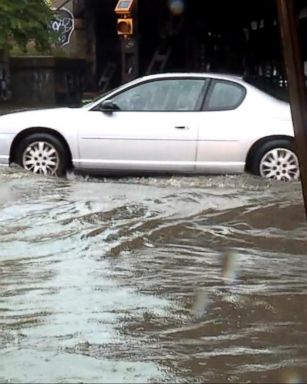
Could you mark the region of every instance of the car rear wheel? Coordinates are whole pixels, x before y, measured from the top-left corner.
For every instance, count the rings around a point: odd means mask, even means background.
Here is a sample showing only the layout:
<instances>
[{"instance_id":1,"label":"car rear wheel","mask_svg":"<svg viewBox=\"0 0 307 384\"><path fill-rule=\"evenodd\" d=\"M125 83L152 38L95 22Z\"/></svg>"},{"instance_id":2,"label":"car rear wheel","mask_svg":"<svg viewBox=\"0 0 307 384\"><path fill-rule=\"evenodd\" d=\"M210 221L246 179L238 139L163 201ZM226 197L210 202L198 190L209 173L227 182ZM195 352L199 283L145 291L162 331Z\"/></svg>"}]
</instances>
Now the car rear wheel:
<instances>
[{"instance_id":1,"label":"car rear wheel","mask_svg":"<svg viewBox=\"0 0 307 384\"><path fill-rule=\"evenodd\" d=\"M293 145L291 142L285 139L281 139L268 142L262 145L256 152L252 158L251 163L251 171L256 174L269 179L284 181L291 181L299 179L299 165L298 158L294 150Z\"/></svg>"},{"instance_id":2,"label":"car rear wheel","mask_svg":"<svg viewBox=\"0 0 307 384\"><path fill-rule=\"evenodd\" d=\"M49 134L43 133L36 133L28 136L21 141L17 148L15 157L18 164L28 171L30 171L36 174L51 175L63 176L65 174L68 164L68 157L66 153L65 148L61 141Z\"/></svg>"}]
</instances>

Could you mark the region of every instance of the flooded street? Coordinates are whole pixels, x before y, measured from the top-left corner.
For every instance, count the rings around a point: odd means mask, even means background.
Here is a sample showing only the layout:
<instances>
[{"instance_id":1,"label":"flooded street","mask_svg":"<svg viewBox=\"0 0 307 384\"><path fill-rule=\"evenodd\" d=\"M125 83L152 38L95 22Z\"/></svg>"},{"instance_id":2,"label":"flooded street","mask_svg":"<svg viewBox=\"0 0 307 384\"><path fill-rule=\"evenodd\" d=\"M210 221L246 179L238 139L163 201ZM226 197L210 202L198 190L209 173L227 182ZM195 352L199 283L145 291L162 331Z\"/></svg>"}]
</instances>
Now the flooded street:
<instances>
[{"instance_id":1,"label":"flooded street","mask_svg":"<svg viewBox=\"0 0 307 384\"><path fill-rule=\"evenodd\" d=\"M31 382L35 383L100 382L176 382L181 383L214 382L275 382L298 383L307 381L307 234L300 185L265 181L249 175L220 177L183 177L100 179L71 175L66 179L34 176L12 168L0 170L0 382Z\"/></svg>"}]
</instances>

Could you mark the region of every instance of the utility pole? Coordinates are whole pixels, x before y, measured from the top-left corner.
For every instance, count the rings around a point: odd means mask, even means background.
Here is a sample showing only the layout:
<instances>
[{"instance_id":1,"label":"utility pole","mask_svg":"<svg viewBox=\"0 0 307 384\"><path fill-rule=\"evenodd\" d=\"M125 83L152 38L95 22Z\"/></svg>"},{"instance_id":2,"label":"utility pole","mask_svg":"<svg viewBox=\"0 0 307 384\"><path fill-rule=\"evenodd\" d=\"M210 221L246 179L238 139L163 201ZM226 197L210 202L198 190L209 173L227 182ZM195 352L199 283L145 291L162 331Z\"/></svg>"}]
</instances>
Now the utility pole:
<instances>
[{"instance_id":1,"label":"utility pole","mask_svg":"<svg viewBox=\"0 0 307 384\"><path fill-rule=\"evenodd\" d=\"M296 147L300 165L300 174L304 200L306 217L307 219L307 101L302 53L299 38L299 25L298 4L297 0L277 0L277 5L279 22L283 47L284 60L286 66L290 99L291 109L294 126L295 140Z\"/></svg>"}]
</instances>

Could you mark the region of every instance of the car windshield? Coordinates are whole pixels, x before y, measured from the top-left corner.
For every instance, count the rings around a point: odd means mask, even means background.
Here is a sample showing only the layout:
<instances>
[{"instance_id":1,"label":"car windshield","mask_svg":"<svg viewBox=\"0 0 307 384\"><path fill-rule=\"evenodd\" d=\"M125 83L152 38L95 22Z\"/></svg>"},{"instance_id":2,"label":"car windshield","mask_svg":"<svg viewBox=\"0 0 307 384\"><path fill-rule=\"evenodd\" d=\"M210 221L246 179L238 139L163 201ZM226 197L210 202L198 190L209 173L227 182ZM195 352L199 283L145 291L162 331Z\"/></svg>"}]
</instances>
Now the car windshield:
<instances>
[{"instance_id":1,"label":"car windshield","mask_svg":"<svg viewBox=\"0 0 307 384\"><path fill-rule=\"evenodd\" d=\"M90 100L90 102L85 102L85 104L81 107L85 108L89 108L95 104L98 101L102 98L112 93L122 87L122 86L115 88L111 90L105 92L97 95L97 96Z\"/></svg>"},{"instance_id":2,"label":"car windshield","mask_svg":"<svg viewBox=\"0 0 307 384\"><path fill-rule=\"evenodd\" d=\"M102 98L106 97L107 95L115 93L115 92L133 85L133 84L137 84L139 81L139 79L135 79L137 80L134 80L129 83L123 84L117 87L107 91L99 94L88 102L85 102L83 106L82 107L87 109L92 107L97 102Z\"/></svg>"},{"instance_id":3,"label":"car windshield","mask_svg":"<svg viewBox=\"0 0 307 384\"><path fill-rule=\"evenodd\" d=\"M288 88L285 86L281 86L277 83L275 83L271 80L269 79L257 78L244 78L245 81L253 86L266 93L280 100L284 101L289 102L289 97Z\"/></svg>"}]
</instances>

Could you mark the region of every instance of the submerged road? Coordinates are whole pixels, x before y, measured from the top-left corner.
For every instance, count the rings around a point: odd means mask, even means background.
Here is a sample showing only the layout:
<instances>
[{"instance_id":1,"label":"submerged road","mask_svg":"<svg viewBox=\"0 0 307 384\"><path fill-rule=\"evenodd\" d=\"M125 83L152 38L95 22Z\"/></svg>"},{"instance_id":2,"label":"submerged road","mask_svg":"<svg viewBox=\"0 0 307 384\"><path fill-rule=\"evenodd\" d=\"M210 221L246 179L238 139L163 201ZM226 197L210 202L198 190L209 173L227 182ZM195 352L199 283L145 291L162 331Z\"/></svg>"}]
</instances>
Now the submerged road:
<instances>
[{"instance_id":1,"label":"submerged road","mask_svg":"<svg viewBox=\"0 0 307 384\"><path fill-rule=\"evenodd\" d=\"M277 382L298 383L307 381L307 234L300 184L271 182L247 175L222 177L175 177L108 179L83 178L71 174L65 179L31 175L18 170L0 170L0 382L66 383L73 382L116 382L176 382L193 383L197 382L260 383Z\"/></svg>"}]
</instances>

